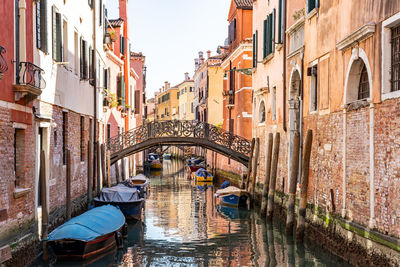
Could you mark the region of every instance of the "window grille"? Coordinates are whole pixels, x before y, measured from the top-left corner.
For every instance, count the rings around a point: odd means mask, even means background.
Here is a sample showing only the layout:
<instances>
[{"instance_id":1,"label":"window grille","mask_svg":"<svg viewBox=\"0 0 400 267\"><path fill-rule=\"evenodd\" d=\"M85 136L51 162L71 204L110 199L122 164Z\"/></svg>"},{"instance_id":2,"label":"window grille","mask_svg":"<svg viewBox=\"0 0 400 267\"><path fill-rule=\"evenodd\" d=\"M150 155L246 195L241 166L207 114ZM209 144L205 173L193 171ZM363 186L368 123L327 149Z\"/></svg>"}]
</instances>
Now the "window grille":
<instances>
[{"instance_id":1,"label":"window grille","mask_svg":"<svg viewBox=\"0 0 400 267\"><path fill-rule=\"evenodd\" d=\"M365 99L369 97L369 85L367 69L364 63L361 73L359 85L358 100L360 100Z\"/></svg>"},{"instance_id":2,"label":"window grille","mask_svg":"<svg viewBox=\"0 0 400 267\"><path fill-rule=\"evenodd\" d=\"M399 91L400 89L400 26L398 26L392 29L392 35L391 42L392 46L391 61L391 91Z\"/></svg>"}]
</instances>

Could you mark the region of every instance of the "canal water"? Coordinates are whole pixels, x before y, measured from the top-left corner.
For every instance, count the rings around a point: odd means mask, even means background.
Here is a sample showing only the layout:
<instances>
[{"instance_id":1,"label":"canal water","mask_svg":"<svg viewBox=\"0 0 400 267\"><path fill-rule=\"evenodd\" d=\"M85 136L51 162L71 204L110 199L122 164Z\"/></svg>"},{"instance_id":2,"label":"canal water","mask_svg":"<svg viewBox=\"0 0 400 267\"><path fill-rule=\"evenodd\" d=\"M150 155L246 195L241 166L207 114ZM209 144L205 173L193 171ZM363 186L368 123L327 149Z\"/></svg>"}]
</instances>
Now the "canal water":
<instances>
[{"instance_id":1,"label":"canal water","mask_svg":"<svg viewBox=\"0 0 400 267\"><path fill-rule=\"evenodd\" d=\"M188 177L183 163L179 161L164 161L162 172L148 174L151 178L151 193L145 204L145 212L143 222L130 223L128 237L122 250L115 250L90 261L82 262L53 262L50 266L225 266L348 266L343 261L315 245L308 243L300 245L295 243L293 239L284 235L284 224L276 225L266 224L256 211L216 206L214 195L216 188L194 184Z\"/></svg>"}]
</instances>

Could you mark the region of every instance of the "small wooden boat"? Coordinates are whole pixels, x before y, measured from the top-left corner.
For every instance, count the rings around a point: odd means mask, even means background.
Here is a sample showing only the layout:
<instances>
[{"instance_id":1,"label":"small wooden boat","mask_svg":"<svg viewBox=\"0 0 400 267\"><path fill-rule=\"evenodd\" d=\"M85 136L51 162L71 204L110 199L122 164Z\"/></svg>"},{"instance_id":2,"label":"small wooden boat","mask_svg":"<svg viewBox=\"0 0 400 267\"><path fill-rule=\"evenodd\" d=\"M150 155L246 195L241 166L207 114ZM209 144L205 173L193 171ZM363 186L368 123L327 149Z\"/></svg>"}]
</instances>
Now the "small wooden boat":
<instances>
[{"instance_id":1,"label":"small wooden boat","mask_svg":"<svg viewBox=\"0 0 400 267\"><path fill-rule=\"evenodd\" d=\"M215 194L216 198L217 197L221 204L229 205L232 206L236 206L245 205L247 200L248 199L250 195L248 191L232 186L229 186L223 189L219 189Z\"/></svg>"},{"instance_id":2,"label":"small wooden boat","mask_svg":"<svg viewBox=\"0 0 400 267\"><path fill-rule=\"evenodd\" d=\"M209 172L202 168L201 168L196 171L197 172L192 173L192 179L195 179L197 183L198 182L211 182L213 181L213 177Z\"/></svg>"},{"instance_id":3,"label":"small wooden boat","mask_svg":"<svg viewBox=\"0 0 400 267\"><path fill-rule=\"evenodd\" d=\"M109 204L114 206L118 206L127 219L141 220L145 200L139 196L139 193L137 189L128 187L122 184L109 188L103 188L100 193L99 196L94 199L94 202L96 207Z\"/></svg>"},{"instance_id":4,"label":"small wooden boat","mask_svg":"<svg viewBox=\"0 0 400 267\"><path fill-rule=\"evenodd\" d=\"M127 228L125 217L119 209L110 205L95 208L86 212L79 216L73 218L51 232L49 236L49 244L53 249L58 259L59 258L80 260L93 257L99 254L112 249L117 245L122 245L122 236L126 234Z\"/></svg>"},{"instance_id":5,"label":"small wooden boat","mask_svg":"<svg viewBox=\"0 0 400 267\"><path fill-rule=\"evenodd\" d=\"M164 154L163 157L164 159L169 160L173 157L172 156L171 154Z\"/></svg>"},{"instance_id":6,"label":"small wooden boat","mask_svg":"<svg viewBox=\"0 0 400 267\"><path fill-rule=\"evenodd\" d=\"M123 185L133 188L135 188L141 192L146 194L149 192L150 188L150 181L146 176L142 174L139 174L135 176L122 182Z\"/></svg>"},{"instance_id":7,"label":"small wooden boat","mask_svg":"<svg viewBox=\"0 0 400 267\"><path fill-rule=\"evenodd\" d=\"M154 170L162 169L162 165L160 161L159 155L154 153L150 153L148 156L148 162L150 166L150 169L156 169Z\"/></svg>"}]
</instances>

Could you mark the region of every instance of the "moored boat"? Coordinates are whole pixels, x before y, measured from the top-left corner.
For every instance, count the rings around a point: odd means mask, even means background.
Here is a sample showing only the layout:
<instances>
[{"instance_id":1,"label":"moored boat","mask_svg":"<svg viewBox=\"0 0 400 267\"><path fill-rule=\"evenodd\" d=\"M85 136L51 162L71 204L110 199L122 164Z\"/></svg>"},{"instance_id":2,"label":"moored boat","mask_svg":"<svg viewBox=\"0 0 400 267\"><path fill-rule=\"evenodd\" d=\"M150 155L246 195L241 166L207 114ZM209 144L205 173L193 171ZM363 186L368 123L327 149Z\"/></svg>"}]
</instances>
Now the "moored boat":
<instances>
[{"instance_id":1,"label":"moored boat","mask_svg":"<svg viewBox=\"0 0 400 267\"><path fill-rule=\"evenodd\" d=\"M99 196L94 199L94 202L96 207L109 204L114 206L118 206L127 219L141 220L144 204L144 198L141 198L137 189L128 187L122 184L109 188L103 188L100 193Z\"/></svg>"},{"instance_id":2,"label":"moored boat","mask_svg":"<svg viewBox=\"0 0 400 267\"><path fill-rule=\"evenodd\" d=\"M159 155L154 153L150 153L148 156L148 162L150 166L150 169L154 169L159 170L157 169L162 169L162 165L160 161Z\"/></svg>"},{"instance_id":3,"label":"moored boat","mask_svg":"<svg viewBox=\"0 0 400 267\"><path fill-rule=\"evenodd\" d=\"M90 258L98 254L112 249L117 245L122 245L122 236L128 233L123 233L126 229L126 224L125 217L119 209L110 205L95 208L86 212L79 216L73 218L51 232L49 236L49 244L53 249L57 257L57 258L74 259L78 260Z\"/></svg>"},{"instance_id":4,"label":"moored boat","mask_svg":"<svg viewBox=\"0 0 400 267\"><path fill-rule=\"evenodd\" d=\"M234 186L229 186L225 188L217 190L215 194L216 198L217 197L221 204L236 206L245 205L250 195L248 191L238 188Z\"/></svg>"},{"instance_id":5,"label":"moored boat","mask_svg":"<svg viewBox=\"0 0 400 267\"><path fill-rule=\"evenodd\" d=\"M146 194L149 192L150 188L150 181L146 176L142 174L139 174L135 176L122 182L123 185L133 188L135 188L141 192Z\"/></svg>"},{"instance_id":6,"label":"moored boat","mask_svg":"<svg viewBox=\"0 0 400 267\"><path fill-rule=\"evenodd\" d=\"M213 177L209 172L202 168L201 168L196 171L197 172L192 173L192 179L195 179L197 183L198 182L211 182L213 181Z\"/></svg>"},{"instance_id":7,"label":"moored boat","mask_svg":"<svg viewBox=\"0 0 400 267\"><path fill-rule=\"evenodd\" d=\"M169 154L165 154L164 153L163 158L169 160L172 158L172 155L168 153Z\"/></svg>"}]
</instances>

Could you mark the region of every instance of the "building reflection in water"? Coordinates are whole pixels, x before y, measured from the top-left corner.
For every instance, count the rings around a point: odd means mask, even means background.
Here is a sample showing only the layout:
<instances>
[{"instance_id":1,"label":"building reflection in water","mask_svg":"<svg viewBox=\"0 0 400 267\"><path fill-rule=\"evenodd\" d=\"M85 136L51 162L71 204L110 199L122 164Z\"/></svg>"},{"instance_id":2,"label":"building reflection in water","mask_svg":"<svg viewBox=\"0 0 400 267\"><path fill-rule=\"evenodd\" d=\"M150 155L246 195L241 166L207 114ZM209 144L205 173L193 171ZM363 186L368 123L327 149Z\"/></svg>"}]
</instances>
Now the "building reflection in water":
<instances>
[{"instance_id":1,"label":"building reflection in water","mask_svg":"<svg viewBox=\"0 0 400 267\"><path fill-rule=\"evenodd\" d=\"M77 265L82 266L225 266L311 266L338 265L338 259L324 251L308 244L304 245L296 245L292 238L286 237L281 226L266 224L257 212L239 209L223 207L216 205L214 195L216 188L202 185L198 186L191 181L187 179L187 171L182 162L164 160L162 173L151 173L151 193L146 202L144 222L130 223L128 238L122 251L113 251L96 261ZM346 266L345 262L339 265Z\"/></svg>"}]
</instances>

